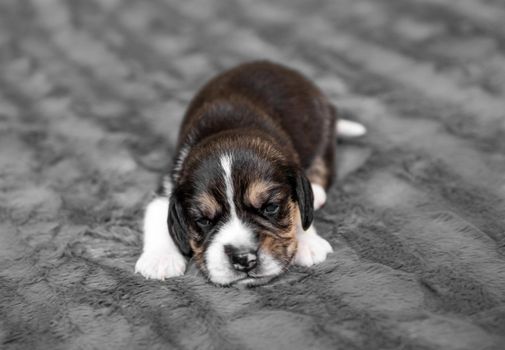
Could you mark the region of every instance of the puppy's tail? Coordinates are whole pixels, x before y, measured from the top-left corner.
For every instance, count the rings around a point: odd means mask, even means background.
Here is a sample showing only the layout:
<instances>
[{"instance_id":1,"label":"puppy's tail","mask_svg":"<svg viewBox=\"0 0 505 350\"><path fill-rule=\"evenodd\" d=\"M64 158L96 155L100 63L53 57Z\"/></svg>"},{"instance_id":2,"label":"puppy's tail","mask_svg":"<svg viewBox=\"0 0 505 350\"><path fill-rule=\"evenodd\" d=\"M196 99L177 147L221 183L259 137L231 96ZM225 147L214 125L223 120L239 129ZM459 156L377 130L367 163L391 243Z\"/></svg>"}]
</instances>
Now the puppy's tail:
<instances>
[{"instance_id":1,"label":"puppy's tail","mask_svg":"<svg viewBox=\"0 0 505 350\"><path fill-rule=\"evenodd\" d=\"M336 128L337 136L344 139L348 139L357 138L365 135L367 131L364 125L357 122L346 119L338 119L336 124Z\"/></svg>"}]
</instances>

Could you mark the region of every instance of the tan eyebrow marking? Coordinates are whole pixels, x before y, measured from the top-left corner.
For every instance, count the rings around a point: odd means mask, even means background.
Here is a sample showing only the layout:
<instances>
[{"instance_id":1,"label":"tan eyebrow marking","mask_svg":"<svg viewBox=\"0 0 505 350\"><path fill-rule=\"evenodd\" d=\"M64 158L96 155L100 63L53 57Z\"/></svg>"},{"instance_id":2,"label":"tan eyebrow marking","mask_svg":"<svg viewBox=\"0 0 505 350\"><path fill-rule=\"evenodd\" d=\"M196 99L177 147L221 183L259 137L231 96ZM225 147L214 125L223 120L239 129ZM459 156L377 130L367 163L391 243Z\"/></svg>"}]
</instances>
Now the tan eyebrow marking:
<instances>
[{"instance_id":1,"label":"tan eyebrow marking","mask_svg":"<svg viewBox=\"0 0 505 350\"><path fill-rule=\"evenodd\" d=\"M220 211L221 208L219 204L214 197L208 193L204 192L197 197L198 206L200 210L206 217L210 218L214 218L216 214Z\"/></svg>"},{"instance_id":2,"label":"tan eyebrow marking","mask_svg":"<svg viewBox=\"0 0 505 350\"><path fill-rule=\"evenodd\" d=\"M260 181L255 181L250 184L247 189L245 195L244 201L249 204L256 208L260 208L269 197L270 195L270 190L276 187L276 184L267 181L259 180Z\"/></svg>"}]
</instances>

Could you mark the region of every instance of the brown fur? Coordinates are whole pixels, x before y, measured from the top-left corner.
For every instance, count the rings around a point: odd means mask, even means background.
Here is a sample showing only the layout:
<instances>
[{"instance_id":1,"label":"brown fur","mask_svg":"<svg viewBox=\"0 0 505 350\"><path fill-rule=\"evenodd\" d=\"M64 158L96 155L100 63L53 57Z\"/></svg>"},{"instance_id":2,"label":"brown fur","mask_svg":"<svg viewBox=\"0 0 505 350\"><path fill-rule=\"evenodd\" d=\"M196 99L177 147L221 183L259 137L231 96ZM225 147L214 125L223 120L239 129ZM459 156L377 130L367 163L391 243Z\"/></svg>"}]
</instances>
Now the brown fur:
<instances>
[{"instance_id":1,"label":"brown fur","mask_svg":"<svg viewBox=\"0 0 505 350\"><path fill-rule=\"evenodd\" d=\"M317 156L314 160L309 168L306 172L308 178L311 183L314 183L326 188L328 187L329 175L330 172L327 165L321 156Z\"/></svg>"},{"instance_id":2,"label":"brown fur","mask_svg":"<svg viewBox=\"0 0 505 350\"><path fill-rule=\"evenodd\" d=\"M191 101L182 124L178 142L178 155L181 148L191 147L208 138L227 130L246 132L244 141L254 139L263 144L267 141L275 152L281 151L283 157L299 165L308 172L314 166L320 170L325 169L318 177L318 182L326 188L330 187L334 172L335 128L337 116L336 109L315 85L297 72L286 67L266 61L258 61L240 65L221 74L208 82ZM176 183L187 174L174 170L173 177ZM207 147L203 152L209 152L213 148Z\"/></svg>"},{"instance_id":3,"label":"brown fur","mask_svg":"<svg viewBox=\"0 0 505 350\"><path fill-rule=\"evenodd\" d=\"M276 232L276 236L272 236L271 234L264 234L261 240L260 247L277 259L288 264L292 259L296 253L297 245L296 233L299 220L299 215L298 206L293 202L289 202L289 214L286 220L286 228Z\"/></svg>"},{"instance_id":4,"label":"brown fur","mask_svg":"<svg viewBox=\"0 0 505 350\"><path fill-rule=\"evenodd\" d=\"M204 192L204 193L199 194L196 200L198 204L197 204L200 210L204 215L205 217L213 219L221 210L221 207L214 197L208 193Z\"/></svg>"},{"instance_id":5,"label":"brown fur","mask_svg":"<svg viewBox=\"0 0 505 350\"><path fill-rule=\"evenodd\" d=\"M249 186L244 197L245 203L249 204L256 208L260 208L269 197L269 192L274 185L273 183L261 180L252 182Z\"/></svg>"},{"instance_id":6,"label":"brown fur","mask_svg":"<svg viewBox=\"0 0 505 350\"><path fill-rule=\"evenodd\" d=\"M193 238L189 240L191 248L193 251L193 257L195 261L199 267L205 269L204 258L204 250L202 245Z\"/></svg>"}]
</instances>

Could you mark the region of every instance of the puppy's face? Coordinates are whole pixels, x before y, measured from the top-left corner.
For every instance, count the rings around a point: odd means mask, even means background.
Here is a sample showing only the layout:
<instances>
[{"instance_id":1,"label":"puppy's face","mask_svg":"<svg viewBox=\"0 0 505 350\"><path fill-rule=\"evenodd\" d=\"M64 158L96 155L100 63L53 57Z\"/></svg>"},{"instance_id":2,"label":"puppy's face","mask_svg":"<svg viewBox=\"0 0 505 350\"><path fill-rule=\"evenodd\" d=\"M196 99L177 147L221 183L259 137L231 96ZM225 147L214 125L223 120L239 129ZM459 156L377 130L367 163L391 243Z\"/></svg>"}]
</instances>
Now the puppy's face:
<instances>
[{"instance_id":1,"label":"puppy's face","mask_svg":"<svg viewBox=\"0 0 505 350\"><path fill-rule=\"evenodd\" d=\"M296 167L288 165L278 158L262 154L250 149L232 149L218 154L208 155L191 160L186 168L186 176L171 196L168 222L171 234L183 253L193 256L196 263L212 282L221 285L240 283L251 285L264 283L284 271L290 263L297 249L296 231L300 225L307 229L312 220L312 207L313 197L311 187L304 175Z\"/></svg>"}]
</instances>

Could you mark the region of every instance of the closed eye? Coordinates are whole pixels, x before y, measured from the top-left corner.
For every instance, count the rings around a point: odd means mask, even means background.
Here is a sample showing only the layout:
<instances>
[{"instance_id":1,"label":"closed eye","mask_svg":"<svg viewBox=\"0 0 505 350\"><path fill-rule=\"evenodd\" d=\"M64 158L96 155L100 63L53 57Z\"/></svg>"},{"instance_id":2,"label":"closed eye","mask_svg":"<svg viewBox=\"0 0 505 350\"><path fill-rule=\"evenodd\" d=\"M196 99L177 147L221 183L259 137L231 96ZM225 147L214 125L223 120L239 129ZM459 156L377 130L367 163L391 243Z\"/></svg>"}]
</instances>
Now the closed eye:
<instances>
[{"instance_id":1,"label":"closed eye","mask_svg":"<svg viewBox=\"0 0 505 350\"><path fill-rule=\"evenodd\" d=\"M196 220L196 223L200 228L205 229L210 228L212 225L212 221L208 219L204 218L201 218Z\"/></svg>"},{"instance_id":2,"label":"closed eye","mask_svg":"<svg viewBox=\"0 0 505 350\"><path fill-rule=\"evenodd\" d=\"M274 203L269 203L264 206L263 207L263 213L267 215L267 216L271 216L277 214L280 208L280 207L278 204Z\"/></svg>"}]
</instances>

